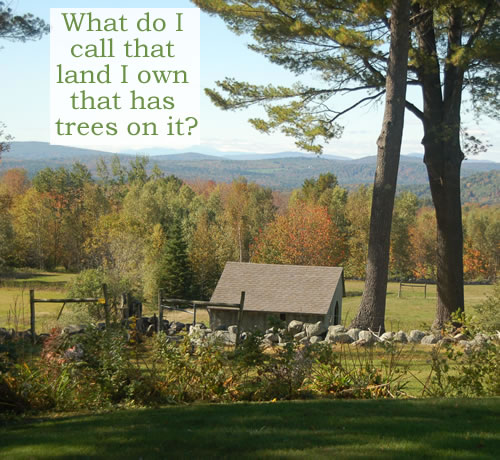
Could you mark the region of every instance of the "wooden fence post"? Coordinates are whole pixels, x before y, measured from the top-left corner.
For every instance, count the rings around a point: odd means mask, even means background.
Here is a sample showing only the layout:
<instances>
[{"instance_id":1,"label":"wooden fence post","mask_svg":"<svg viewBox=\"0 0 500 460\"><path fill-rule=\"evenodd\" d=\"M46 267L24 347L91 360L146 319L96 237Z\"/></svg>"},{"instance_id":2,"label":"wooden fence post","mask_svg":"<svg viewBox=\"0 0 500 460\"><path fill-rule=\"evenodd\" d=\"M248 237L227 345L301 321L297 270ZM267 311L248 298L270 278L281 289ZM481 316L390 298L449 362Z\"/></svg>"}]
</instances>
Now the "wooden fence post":
<instances>
[{"instance_id":1,"label":"wooden fence post","mask_svg":"<svg viewBox=\"0 0 500 460\"><path fill-rule=\"evenodd\" d=\"M424 298L426 298L426 295L427 285L425 282L424 287Z\"/></svg>"},{"instance_id":2,"label":"wooden fence post","mask_svg":"<svg viewBox=\"0 0 500 460\"><path fill-rule=\"evenodd\" d=\"M160 333L161 331L163 319L163 308L161 304L162 298L162 289L159 289L158 292L158 319L157 332Z\"/></svg>"},{"instance_id":3,"label":"wooden fence post","mask_svg":"<svg viewBox=\"0 0 500 460\"><path fill-rule=\"evenodd\" d=\"M401 296L402 284L400 281L399 285L398 298L402 297Z\"/></svg>"},{"instance_id":4,"label":"wooden fence post","mask_svg":"<svg viewBox=\"0 0 500 460\"><path fill-rule=\"evenodd\" d=\"M107 285L106 284L102 284L102 288L104 300L105 320L106 329L109 330L110 324L110 313L108 299Z\"/></svg>"},{"instance_id":5,"label":"wooden fence post","mask_svg":"<svg viewBox=\"0 0 500 460\"><path fill-rule=\"evenodd\" d=\"M35 320L35 304L34 300L35 298L34 289L30 289L29 293L30 295L30 324L31 338L32 344L36 344Z\"/></svg>"},{"instance_id":6,"label":"wooden fence post","mask_svg":"<svg viewBox=\"0 0 500 460\"><path fill-rule=\"evenodd\" d=\"M240 339L241 326L243 310L244 306L245 296L245 291L242 291L241 293L237 321L237 331L236 336L235 347L238 347Z\"/></svg>"}]
</instances>

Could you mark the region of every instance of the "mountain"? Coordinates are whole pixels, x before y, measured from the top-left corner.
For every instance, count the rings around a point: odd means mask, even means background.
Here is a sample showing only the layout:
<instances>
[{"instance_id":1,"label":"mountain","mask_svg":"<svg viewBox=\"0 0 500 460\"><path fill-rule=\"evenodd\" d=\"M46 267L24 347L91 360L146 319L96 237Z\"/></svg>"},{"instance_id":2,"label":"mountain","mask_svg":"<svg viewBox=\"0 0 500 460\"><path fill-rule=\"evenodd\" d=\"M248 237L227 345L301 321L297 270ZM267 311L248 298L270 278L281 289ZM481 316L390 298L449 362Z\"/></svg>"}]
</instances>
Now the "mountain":
<instances>
[{"instance_id":1,"label":"mountain","mask_svg":"<svg viewBox=\"0 0 500 460\"><path fill-rule=\"evenodd\" d=\"M185 180L209 179L219 182L228 182L241 176L265 186L280 190L289 190L301 186L304 180L328 172L335 174L342 185L365 184L373 183L376 161L376 156L368 156L358 159L339 159L329 155L318 156L293 152L283 152L276 154L249 154L252 159L236 159L194 152L158 154L150 157L149 168L157 164L166 174L174 174ZM70 166L73 162L79 161L87 166L95 174L97 159L101 157L109 161L113 154L107 152L50 145L46 143L36 142L13 142L10 151L4 154L0 167L0 171L15 167L25 167L31 176L41 169L48 167ZM399 186L419 186L423 195L428 180L425 167L420 154L401 155L398 180ZM466 161L462 165L462 178L476 174L500 170L500 163L486 161ZM128 154L119 154L120 161L126 163L135 156Z\"/></svg>"}]
</instances>

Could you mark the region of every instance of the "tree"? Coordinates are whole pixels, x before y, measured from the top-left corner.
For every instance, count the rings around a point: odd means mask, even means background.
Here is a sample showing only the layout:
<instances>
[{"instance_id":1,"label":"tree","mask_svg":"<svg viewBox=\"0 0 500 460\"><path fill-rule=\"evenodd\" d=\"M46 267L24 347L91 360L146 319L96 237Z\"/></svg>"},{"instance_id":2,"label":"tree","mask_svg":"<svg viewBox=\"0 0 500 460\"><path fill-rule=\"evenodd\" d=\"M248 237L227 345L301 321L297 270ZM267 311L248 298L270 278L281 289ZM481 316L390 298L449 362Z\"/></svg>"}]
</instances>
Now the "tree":
<instances>
[{"instance_id":1,"label":"tree","mask_svg":"<svg viewBox=\"0 0 500 460\"><path fill-rule=\"evenodd\" d=\"M386 80L386 99L382 130L377 142L378 149L376 170L373 191L367 265L364 291L358 313L351 326L366 329L386 330L384 325L389 258L391 227L403 130L405 107L408 52L409 18L409 0L394 0L391 7L390 28L391 32L390 47Z\"/></svg>"},{"instance_id":2,"label":"tree","mask_svg":"<svg viewBox=\"0 0 500 460\"><path fill-rule=\"evenodd\" d=\"M272 222L258 235L252 248L252 261L260 263L271 263L304 265L337 266L345 259L346 243L342 235L336 228L325 207L307 204L301 204L289 209L285 215L279 216Z\"/></svg>"},{"instance_id":3,"label":"tree","mask_svg":"<svg viewBox=\"0 0 500 460\"><path fill-rule=\"evenodd\" d=\"M242 109L254 104L264 104L268 119L250 119L251 123L262 132L280 129L287 135L295 137L300 148L321 153L320 139L331 140L342 132L336 123L342 115L362 105L382 98L387 74L387 33L391 26L386 1L313 0L306 2L299 0L282 1L268 0L195 0L196 4L209 13L217 14L237 33L250 33L255 41L250 47L275 63L283 66L298 75L316 73L323 84L312 86L298 83L289 88L271 85L259 86L229 78L216 83L225 94L212 90L205 90L214 103L224 109ZM409 43L408 84L420 86L424 105L421 109L407 99L406 106L424 125L424 161L427 167L432 196L436 212L438 249L437 258L438 293L436 325L440 325L449 318L453 311L463 309L462 229L460 195L460 168L463 157L460 142L460 115L464 88L469 88L475 108L489 115L498 116L500 75L497 71L499 58L498 3L494 0L445 0L438 2L412 1ZM357 101L345 107L334 107L334 96L347 93L360 95Z\"/></svg>"},{"instance_id":4,"label":"tree","mask_svg":"<svg viewBox=\"0 0 500 460\"><path fill-rule=\"evenodd\" d=\"M35 40L39 39L45 34L49 32L49 25L45 23L42 19L36 17L31 14L17 15L13 13L12 9L7 6L5 2L1 1L0 4L0 39L5 39L11 41L18 41Z\"/></svg>"},{"instance_id":5,"label":"tree","mask_svg":"<svg viewBox=\"0 0 500 460\"><path fill-rule=\"evenodd\" d=\"M49 26L43 20L28 13L21 16L13 13L11 8L8 7L5 2L0 1L0 39L12 41L18 41L35 40L41 38L44 34L49 32ZM3 152L9 151L10 146L9 142L13 139L10 135L4 133L5 125L0 121L0 162Z\"/></svg>"},{"instance_id":6,"label":"tree","mask_svg":"<svg viewBox=\"0 0 500 460\"><path fill-rule=\"evenodd\" d=\"M184 239L180 225L176 222L170 228L166 243L164 246L162 257L160 264L160 277L159 286L165 290L167 296L177 298L188 298L191 293L192 273L189 262L187 252L187 246Z\"/></svg>"}]
</instances>

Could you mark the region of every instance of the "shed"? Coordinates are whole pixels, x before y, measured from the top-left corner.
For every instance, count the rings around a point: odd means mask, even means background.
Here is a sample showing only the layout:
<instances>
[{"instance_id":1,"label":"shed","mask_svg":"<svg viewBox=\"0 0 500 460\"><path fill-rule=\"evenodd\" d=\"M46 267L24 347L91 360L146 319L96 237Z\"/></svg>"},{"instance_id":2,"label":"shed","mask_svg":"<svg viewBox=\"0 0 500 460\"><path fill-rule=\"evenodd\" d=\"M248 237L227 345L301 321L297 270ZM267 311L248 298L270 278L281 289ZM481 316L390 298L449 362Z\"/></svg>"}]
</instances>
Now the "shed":
<instances>
[{"instance_id":1,"label":"shed","mask_svg":"<svg viewBox=\"0 0 500 460\"><path fill-rule=\"evenodd\" d=\"M345 294L344 273L342 267L307 266L227 262L210 302L239 303L241 291L246 293L242 319L242 330L268 329L271 318L280 319L288 324L292 319L310 323L321 321L326 325L340 324L342 309L342 298ZM214 329L236 324L237 320L237 312L218 307L210 307L209 311L210 327Z\"/></svg>"}]
</instances>

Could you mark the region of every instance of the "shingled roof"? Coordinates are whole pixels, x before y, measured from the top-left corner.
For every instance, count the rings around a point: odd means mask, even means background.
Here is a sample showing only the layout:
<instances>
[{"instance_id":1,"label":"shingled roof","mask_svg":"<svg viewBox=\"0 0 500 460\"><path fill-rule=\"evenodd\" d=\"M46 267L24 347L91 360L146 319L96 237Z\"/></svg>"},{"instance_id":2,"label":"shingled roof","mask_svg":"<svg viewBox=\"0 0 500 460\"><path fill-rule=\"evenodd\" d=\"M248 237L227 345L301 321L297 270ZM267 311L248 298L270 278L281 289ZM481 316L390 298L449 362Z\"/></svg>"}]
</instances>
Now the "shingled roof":
<instances>
[{"instance_id":1,"label":"shingled roof","mask_svg":"<svg viewBox=\"0 0 500 460\"><path fill-rule=\"evenodd\" d=\"M239 303L241 290L246 292L244 311L255 311L285 313L326 314L329 308L338 284L342 283L343 290L343 267L306 266L228 262L226 265L211 299L212 302Z\"/></svg>"}]
</instances>

